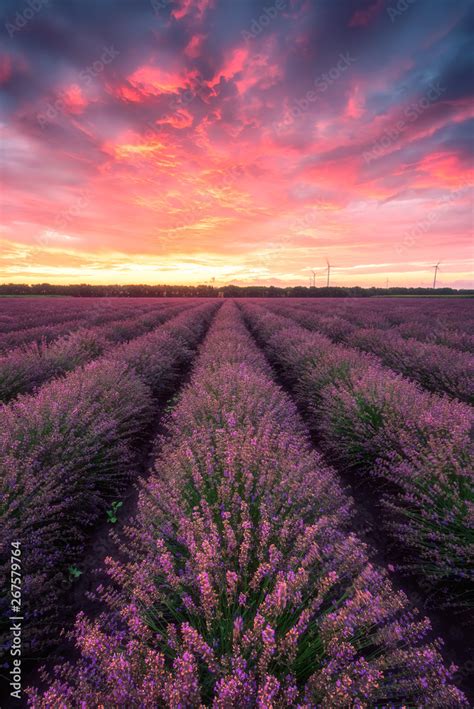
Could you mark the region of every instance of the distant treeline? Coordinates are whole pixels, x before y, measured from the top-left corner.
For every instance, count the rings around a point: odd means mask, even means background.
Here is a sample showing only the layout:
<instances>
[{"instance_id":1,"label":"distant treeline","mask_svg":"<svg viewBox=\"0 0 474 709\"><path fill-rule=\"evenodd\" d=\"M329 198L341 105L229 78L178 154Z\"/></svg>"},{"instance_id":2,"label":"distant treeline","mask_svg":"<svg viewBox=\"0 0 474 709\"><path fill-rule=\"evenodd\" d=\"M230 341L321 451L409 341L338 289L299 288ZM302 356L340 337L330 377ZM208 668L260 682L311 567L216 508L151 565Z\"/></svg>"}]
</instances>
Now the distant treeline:
<instances>
[{"instance_id":1,"label":"distant treeline","mask_svg":"<svg viewBox=\"0 0 474 709\"><path fill-rule=\"evenodd\" d=\"M474 296L474 289L459 290L448 288L412 288L393 287L389 288L335 287L310 287L300 286L292 287L258 286L239 286L229 285L221 287L215 287L207 285L189 286L143 285L91 285L11 284L0 284L0 296L62 296L85 297L228 297L232 298L247 297L358 297L385 296Z\"/></svg>"}]
</instances>

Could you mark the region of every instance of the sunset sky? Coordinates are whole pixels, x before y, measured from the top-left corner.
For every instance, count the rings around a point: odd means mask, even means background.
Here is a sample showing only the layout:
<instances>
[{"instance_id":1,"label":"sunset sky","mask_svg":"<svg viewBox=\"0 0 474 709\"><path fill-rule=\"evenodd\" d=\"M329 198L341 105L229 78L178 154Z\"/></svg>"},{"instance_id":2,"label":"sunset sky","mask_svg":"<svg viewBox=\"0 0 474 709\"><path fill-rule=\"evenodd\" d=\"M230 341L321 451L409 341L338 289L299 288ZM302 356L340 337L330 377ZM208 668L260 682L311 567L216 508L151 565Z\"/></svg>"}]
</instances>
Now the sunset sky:
<instances>
[{"instance_id":1,"label":"sunset sky","mask_svg":"<svg viewBox=\"0 0 474 709\"><path fill-rule=\"evenodd\" d=\"M465 0L26 0L4 0L0 57L2 173L0 252L0 282L101 283L208 283L308 285L311 269L317 270L316 285L325 283L326 258L331 262L333 285L431 285L434 264L440 261L439 286L472 287L473 227L472 176L473 130L472 76L473 4Z\"/></svg>"}]
</instances>

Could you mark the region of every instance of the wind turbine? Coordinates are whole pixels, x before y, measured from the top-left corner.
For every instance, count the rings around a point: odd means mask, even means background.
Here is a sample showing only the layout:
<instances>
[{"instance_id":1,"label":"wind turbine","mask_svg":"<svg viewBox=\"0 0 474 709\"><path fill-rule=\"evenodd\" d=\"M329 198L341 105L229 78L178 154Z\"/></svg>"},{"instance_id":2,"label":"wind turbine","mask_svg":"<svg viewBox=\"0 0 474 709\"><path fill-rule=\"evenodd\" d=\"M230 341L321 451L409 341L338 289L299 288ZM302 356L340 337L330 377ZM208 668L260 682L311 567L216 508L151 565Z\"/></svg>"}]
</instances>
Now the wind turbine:
<instances>
[{"instance_id":1,"label":"wind turbine","mask_svg":"<svg viewBox=\"0 0 474 709\"><path fill-rule=\"evenodd\" d=\"M312 286L315 287L316 271L312 270L311 273L312 271L313 277L312 282Z\"/></svg>"},{"instance_id":2,"label":"wind turbine","mask_svg":"<svg viewBox=\"0 0 474 709\"><path fill-rule=\"evenodd\" d=\"M437 288L436 287L437 274L439 267L439 263L441 262L439 262L435 265L431 267L434 268L434 272L433 289Z\"/></svg>"},{"instance_id":3,"label":"wind turbine","mask_svg":"<svg viewBox=\"0 0 474 709\"><path fill-rule=\"evenodd\" d=\"M326 287L329 287L330 276L330 272L331 266L328 260L329 259L326 259L327 265L327 283Z\"/></svg>"}]
</instances>

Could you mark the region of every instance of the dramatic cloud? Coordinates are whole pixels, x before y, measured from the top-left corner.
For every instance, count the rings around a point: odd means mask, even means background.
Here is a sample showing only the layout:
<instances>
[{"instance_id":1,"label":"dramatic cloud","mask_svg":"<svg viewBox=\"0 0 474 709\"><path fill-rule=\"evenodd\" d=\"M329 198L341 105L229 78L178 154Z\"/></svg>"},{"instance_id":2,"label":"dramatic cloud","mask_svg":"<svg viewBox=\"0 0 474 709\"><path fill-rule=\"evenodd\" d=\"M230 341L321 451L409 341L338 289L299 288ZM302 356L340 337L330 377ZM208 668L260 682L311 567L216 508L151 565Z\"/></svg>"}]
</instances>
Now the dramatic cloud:
<instances>
[{"instance_id":1,"label":"dramatic cloud","mask_svg":"<svg viewBox=\"0 0 474 709\"><path fill-rule=\"evenodd\" d=\"M205 282L214 277L220 283L306 283L311 269L323 269L327 257L333 265L334 284L427 285L432 264L442 261L439 284L468 284L472 270L472 173L474 113L472 99L474 12L470 0L436 3L426 0L238 0L85 0L63 3L52 0L4 0L0 60L3 164L2 223L0 234L0 279L9 282Z\"/></svg>"}]
</instances>

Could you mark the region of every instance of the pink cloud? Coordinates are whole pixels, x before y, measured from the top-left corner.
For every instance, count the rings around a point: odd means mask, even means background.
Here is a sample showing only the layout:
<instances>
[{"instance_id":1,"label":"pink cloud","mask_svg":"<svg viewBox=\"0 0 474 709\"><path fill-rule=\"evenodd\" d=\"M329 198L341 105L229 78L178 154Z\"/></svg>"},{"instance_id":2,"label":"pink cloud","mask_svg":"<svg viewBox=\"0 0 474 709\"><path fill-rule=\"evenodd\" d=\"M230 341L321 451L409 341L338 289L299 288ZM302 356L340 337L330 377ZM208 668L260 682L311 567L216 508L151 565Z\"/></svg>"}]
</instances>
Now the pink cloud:
<instances>
[{"instance_id":1,"label":"pink cloud","mask_svg":"<svg viewBox=\"0 0 474 709\"><path fill-rule=\"evenodd\" d=\"M355 119L359 118L363 115L364 111L364 107L365 101L360 89L359 85L355 85L351 90L347 103L345 113L345 117Z\"/></svg>"},{"instance_id":2,"label":"pink cloud","mask_svg":"<svg viewBox=\"0 0 474 709\"><path fill-rule=\"evenodd\" d=\"M61 97L64 102L66 109L69 113L77 115L82 113L88 104L88 100L84 95L80 86L76 84L72 84L61 92Z\"/></svg>"},{"instance_id":3,"label":"pink cloud","mask_svg":"<svg viewBox=\"0 0 474 709\"><path fill-rule=\"evenodd\" d=\"M163 93L174 93L178 89L184 85L181 72L177 71L169 71L159 66L149 64L145 64L136 69L128 78L130 85L135 89L146 95L159 95Z\"/></svg>"}]
</instances>

